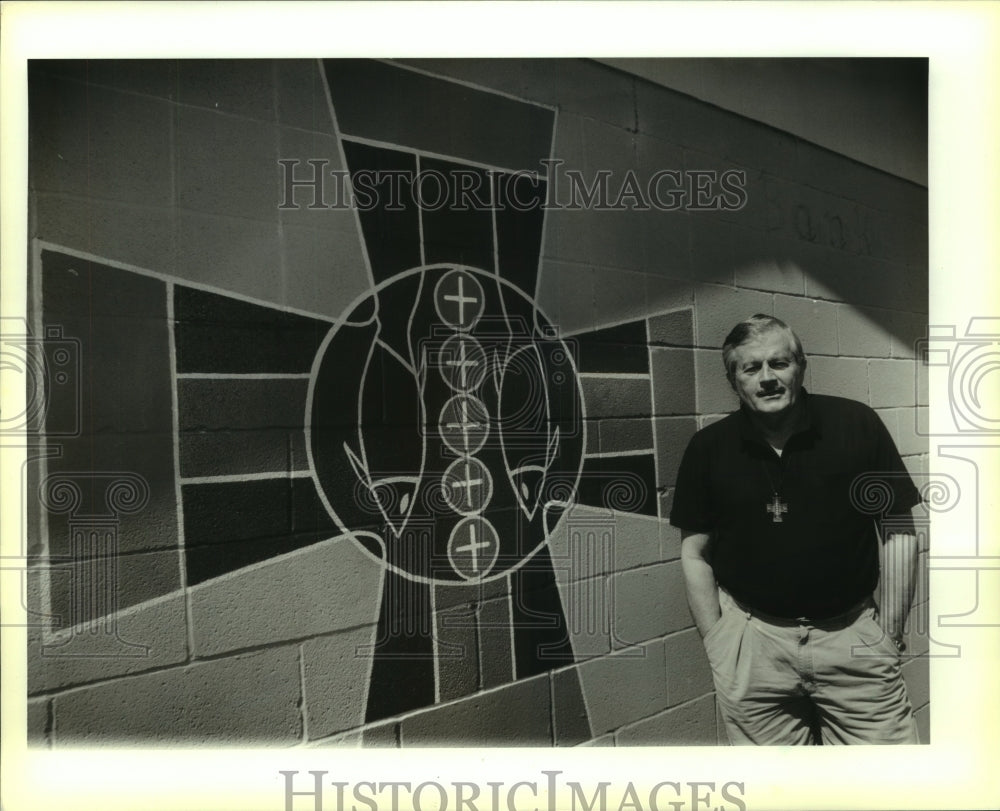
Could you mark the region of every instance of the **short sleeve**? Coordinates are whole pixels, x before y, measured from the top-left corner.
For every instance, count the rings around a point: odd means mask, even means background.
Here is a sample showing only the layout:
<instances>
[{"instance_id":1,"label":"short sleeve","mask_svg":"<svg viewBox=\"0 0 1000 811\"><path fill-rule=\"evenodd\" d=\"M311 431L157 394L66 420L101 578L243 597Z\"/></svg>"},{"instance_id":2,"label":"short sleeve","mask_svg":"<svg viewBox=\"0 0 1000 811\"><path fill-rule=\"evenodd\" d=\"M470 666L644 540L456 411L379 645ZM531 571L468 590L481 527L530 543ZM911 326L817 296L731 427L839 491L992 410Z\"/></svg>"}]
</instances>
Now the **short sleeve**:
<instances>
[{"instance_id":1,"label":"short sleeve","mask_svg":"<svg viewBox=\"0 0 1000 811\"><path fill-rule=\"evenodd\" d=\"M678 472L676 486L669 521L674 526L690 532L709 532L714 528L715 522L712 506L709 472L710 458L709 445L703 432L698 432L691 439L682 457Z\"/></svg>"}]
</instances>

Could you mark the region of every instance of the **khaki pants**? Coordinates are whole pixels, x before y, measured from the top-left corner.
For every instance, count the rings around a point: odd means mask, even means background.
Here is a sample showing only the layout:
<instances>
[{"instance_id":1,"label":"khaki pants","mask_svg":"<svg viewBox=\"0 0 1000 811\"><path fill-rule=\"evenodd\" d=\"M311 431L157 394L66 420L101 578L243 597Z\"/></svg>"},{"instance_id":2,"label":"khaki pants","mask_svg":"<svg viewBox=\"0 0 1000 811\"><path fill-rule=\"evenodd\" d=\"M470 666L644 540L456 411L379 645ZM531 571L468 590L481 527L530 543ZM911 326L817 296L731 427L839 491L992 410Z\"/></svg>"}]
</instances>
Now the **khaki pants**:
<instances>
[{"instance_id":1,"label":"khaki pants","mask_svg":"<svg viewBox=\"0 0 1000 811\"><path fill-rule=\"evenodd\" d=\"M766 744L781 745L866 743L875 744L918 744L917 729L901 672L898 652L879 626L874 604L870 599L842 618L819 622L767 618L737 603L725 590L720 589L721 617L705 636L704 644L713 672L717 699L732 744Z\"/></svg>"}]
</instances>

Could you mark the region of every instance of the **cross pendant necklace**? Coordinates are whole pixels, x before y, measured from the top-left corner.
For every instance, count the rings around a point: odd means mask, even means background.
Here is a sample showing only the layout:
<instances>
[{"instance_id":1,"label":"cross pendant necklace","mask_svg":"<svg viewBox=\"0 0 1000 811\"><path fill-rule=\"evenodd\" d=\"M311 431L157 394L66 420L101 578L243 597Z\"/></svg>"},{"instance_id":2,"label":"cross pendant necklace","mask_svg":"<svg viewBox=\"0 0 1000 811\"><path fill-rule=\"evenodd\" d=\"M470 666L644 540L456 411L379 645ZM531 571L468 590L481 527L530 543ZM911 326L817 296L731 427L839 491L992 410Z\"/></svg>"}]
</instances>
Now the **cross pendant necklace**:
<instances>
[{"instance_id":1,"label":"cross pendant necklace","mask_svg":"<svg viewBox=\"0 0 1000 811\"><path fill-rule=\"evenodd\" d=\"M772 490L772 496L771 500L766 506L766 510L772 517L772 523L783 523L782 516L788 512L788 505L783 500L779 493L780 485L775 484L767 467L767 463L763 462L764 470Z\"/></svg>"},{"instance_id":2,"label":"cross pendant necklace","mask_svg":"<svg viewBox=\"0 0 1000 811\"><path fill-rule=\"evenodd\" d=\"M772 523L783 523L782 514L789 512L787 504L782 501L776 490L773 494L773 499L771 503L767 504L766 509L772 516Z\"/></svg>"}]
</instances>

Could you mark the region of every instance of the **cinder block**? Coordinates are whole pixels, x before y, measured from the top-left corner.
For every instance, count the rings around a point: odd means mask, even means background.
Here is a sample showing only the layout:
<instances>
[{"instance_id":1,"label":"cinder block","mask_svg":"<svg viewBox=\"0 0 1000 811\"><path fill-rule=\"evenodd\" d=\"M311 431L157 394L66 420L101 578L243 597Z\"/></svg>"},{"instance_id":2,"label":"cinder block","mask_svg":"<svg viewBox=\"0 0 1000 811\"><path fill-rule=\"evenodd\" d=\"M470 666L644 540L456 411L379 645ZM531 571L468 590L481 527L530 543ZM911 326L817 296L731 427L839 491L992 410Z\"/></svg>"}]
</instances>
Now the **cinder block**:
<instances>
[{"instance_id":1,"label":"cinder block","mask_svg":"<svg viewBox=\"0 0 1000 811\"><path fill-rule=\"evenodd\" d=\"M556 324L563 335L593 330L594 312L593 272L589 266L580 263L560 261L552 258L547 252L541 263L536 299L539 306L552 323Z\"/></svg>"},{"instance_id":2,"label":"cinder block","mask_svg":"<svg viewBox=\"0 0 1000 811\"><path fill-rule=\"evenodd\" d=\"M331 317L339 317L353 301L370 288L359 233L352 223L345 222L344 212L331 212L331 221L325 229L302 228L285 224L282 229L282 252L285 277L284 303L290 307Z\"/></svg>"},{"instance_id":3,"label":"cinder block","mask_svg":"<svg viewBox=\"0 0 1000 811\"><path fill-rule=\"evenodd\" d=\"M241 218L214 216L204 213L180 211L177 228L176 274L182 278L266 301L274 298L275 275L280 267L280 244L277 218L272 222L253 221Z\"/></svg>"},{"instance_id":4,"label":"cinder block","mask_svg":"<svg viewBox=\"0 0 1000 811\"><path fill-rule=\"evenodd\" d=\"M650 352L653 387L653 414L660 415L693 414L696 410L695 359L694 350L651 347Z\"/></svg>"},{"instance_id":5,"label":"cinder block","mask_svg":"<svg viewBox=\"0 0 1000 811\"><path fill-rule=\"evenodd\" d=\"M238 431L214 430L180 435L179 454L181 476L190 477L289 470L298 471L309 471L302 428L297 431L278 430Z\"/></svg>"},{"instance_id":6,"label":"cinder block","mask_svg":"<svg viewBox=\"0 0 1000 811\"><path fill-rule=\"evenodd\" d=\"M692 417L658 417L654 421L657 455L657 479L656 486L661 487L674 485L682 456L691 438L696 431L696 420Z\"/></svg>"},{"instance_id":7,"label":"cinder block","mask_svg":"<svg viewBox=\"0 0 1000 811\"><path fill-rule=\"evenodd\" d=\"M649 317L648 324L649 344L654 345L659 345L691 347L694 341L693 326L693 310L689 308L684 308Z\"/></svg>"},{"instance_id":8,"label":"cinder block","mask_svg":"<svg viewBox=\"0 0 1000 811\"><path fill-rule=\"evenodd\" d=\"M514 665L511 647L511 608L509 596L481 602L478 607L479 659L478 668L481 689L486 689L514 681Z\"/></svg>"},{"instance_id":9,"label":"cinder block","mask_svg":"<svg viewBox=\"0 0 1000 811\"><path fill-rule=\"evenodd\" d=\"M838 355L838 326L836 305L819 300L781 295L775 295L774 300L774 315L787 323L798 336L807 355Z\"/></svg>"},{"instance_id":10,"label":"cinder block","mask_svg":"<svg viewBox=\"0 0 1000 811\"><path fill-rule=\"evenodd\" d=\"M362 745L366 748L400 748L400 729L398 723L387 723L366 727L362 732Z\"/></svg>"},{"instance_id":11,"label":"cinder block","mask_svg":"<svg viewBox=\"0 0 1000 811\"><path fill-rule=\"evenodd\" d=\"M615 571L621 571L655 563L660 560L660 522L658 518L628 513L615 513L614 524L615 539L613 553L613 567Z\"/></svg>"},{"instance_id":12,"label":"cinder block","mask_svg":"<svg viewBox=\"0 0 1000 811\"><path fill-rule=\"evenodd\" d=\"M737 288L772 291L797 295L803 295L805 288L804 273L797 263L789 260L757 258L753 260L738 262L734 269L734 283Z\"/></svg>"},{"instance_id":13,"label":"cinder block","mask_svg":"<svg viewBox=\"0 0 1000 811\"><path fill-rule=\"evenodd\" d=\"M176 267L175 210L169 207L146 207L85 198L72 198L60 195L35 193L35 235L42 239L61 245L163 273L173 273Z\"/></svg>"},{"instance_id":14,"label":"cinder block","mask_svg":"<svg viewBox=\"0 0 1000 811\"><path fill-rule=\"evenodd\" d=\"M375 624L378 620L379 600L383 569L352 541L342 538L314 545L301 551L194 586L190 591L194 643L196 656L207 656L275 642Z\"/></svg>"},{"instance_id":15,"label":"cinder block","mask_svg":"<svg viewBox=\"0 0 1000 811\"><path fill-rule=\"evenodd\" d=\"M898 424L899 428L896 440L898 449L901 455L927 454L929 449L929 424L929 409L925 407L908 408L897 409Z\"/></svg>"},{"instance_id":16,"label":"cinder block","mask_svg":"<svg viewBox=\"0 0 1000 811\"><path fill-rule=\"evenodd\" d=\"M47 745L49 741L51 700L47 698L28 700L27 705L27 739L29 745L40 746Z\"/></svg>"},{"instance_id":17,"label":"cinder block","mask_svg":"<svg viewBox=\"0 0 1000 811\"><path fill-rule=\"evenodd\" d=\"M37 632L29 634L28 657L28 695L164 668L187 660L187 628L184 596L179 594L119 612L116 621L118 638L131 645L143 646L120 649L119 653L136 655L92 655L108 651L105 640L82 637L73 640L77 650L91 655L66 656L72 649L55 647L43 652L43 641ZM71 631L60 631L44 641L45 645L55 645L69 639Z\"/></svg>"},{"instance_id":18,"label":"cinder block","mask_svg":"<svg viewBox=\"0 0 1000 811\"><path fill-rule=\"evenodd\" d=\"M717 745L717 737L715 701L713 694L704 696L689 703L681 705L621 729L616 733L616 742L618 746L651 745Z\"/></svg>"},{"instance_id":19,"label":"cinder block","mask_svg":"<svg viewBox=\"0 0 1000 811\"><path fill-rule=\"evenodd\" d=\"M652 412L650 381L646 379L627 379L611 377L594 377L581 378L586 415L589 419L605 417L648 417Z\"/></svg>"},{"instance_id":20,"label":"cinder block","mask_svg":"<svg viewBox=\"0 0 1000 811\"><path fill-rule=\"evenodd\" d=\"M907 686L907 691L913 708L919 708L927 704L930 699L929 670L929 658L918 658L909 660L903 664L901 669Z\"/></svg>"},{"instance_id":21,"label":"cinder block","mask_svg":"<svg viewBox=\"0 0 1000 811\"><path fill-rule=\"evenodd\" d=\"M653 437L652 424L648 418L637 418L635 419L607 419L599 421L599 438L598 447L601 452L624 452L636 450L653 450ZM590 443L590 432L588 432L588 446Z\"/></svg>"},{"instance_id":22,"label":"cinder block","mask_svg":"<svg viewBox=\"0 0 1000 811\"><path fill-rule=\"evenodd\" d=\"M178 62L177 99L179 103L266 121L273 121L275 117L274 95L275 91L274 72L274 59L237 59L215 60L186 59Z\"/></svg>"},{"instance_id":23,"label":"cinder block","mask_svg":"<svg viewBox=\"0 0 1000 811\"><path fill-rule=\"evenodd\" d=\"M70 59L64 60L42 60L29 66L29 82L37 74L57 76L91 84L142 95L173 99L177 85L177 61L166 59Z\"/></svg>"},{"instance_id":24,"label":"cinder block","mask_svg":"<svg viewBox=\"0 0 1000 811\"><path fill-rule=\"evenodd\" d=\"M179 431L200 431L224 429L302 428L306 407L308 381L299 379L254 379L246 380L182 379L177 382Z\"/></svg>"},{"instance_id":25,"label":"cinder block","mask_svg":"<svg viewBox=\"0 0 1000 811\"><path fill-rule=\"evenodd\" d=\"M899 436L898 415L899 409L876 409L876 413L880 418L892 437L898 448L899 440Z\"/></svg>"},{"instance_id":26,"label":"cinder block","mask_svg":"<svg viewBox=\"0 0 1000 811\"><path fill-rule=\"evenodd\" d=\"M808 365L811 372L811 383L808 391L820 394L827 394L845 397L869 404L868 362L864 359L844 358L832 358L820 356L809 358Z\"/></svg>"},{"instance_id":27,"label":"cinder block","mask_svg":"<svg viewBox=\"0 0 1000 811\"><path fill-rule=\"evenodd\" d=\"M559 107L561 119L568 112L598 119L625 130L634 130L636 117L633 95L633 78L615 70L582 60L571 59L531 59L515 61L520 62L521 72L517 95ZM485 85L492 87L496 84L496 68L488 63ZM483 60L490 64L497 60ZM453 62L466 60L447 60Z\"/></svg>"},{"instance_id":28,"label":"cinder block","mask_svg":"<svg viewBox=\"0 0 1000 811\"><path fill-rule=\"evenodd\" d=\"M592 733L577 668L572 667L551 673L551 684L553 708L553 743L558 746L570 746L582 744L591 738Z\"/></svg>"},{"instance_id":29,"label":"cinder block","mask_svg":"<svg viewBox=\"0 0 1000 811\"><path fill-rule=\"evenodd\" d=\"M358 212L349 207L351 187L346 171L347 167L341 154L339 140L332 134L281 127L277 131L277 159L284 161L295 161L295 163L278 165L278 205L284 206L278 211L283 224L318 229L334 227L340 230L347 230L347 222L357 231Z\"/></svg>"},{"instance_id":30,"label":"cinder block","mask_svg":"<svg viewBox=\"0 0 1000 811\"><path fill-rule=\"evenodd\" d=\"M644 221L631 210L606 210L589 206L577 208L554 208L547 211L544 250L547 256L559 260L600 265L605 267L643 271L646 253L643 241L646 231ZM567 200L572 198L567 190ZM588 183L594 182L585 177Z\"/></svg>"},{"instance_id":31,"label":"cinder block","mask_svg":"<svg viewBox=\"0 0 1000 811\"><path fill-rule=\"evenodd\" d=\"M375 641L375 626L364 626L333 635L311 639L302 644L304 705L309 739L323 738L339 732L361 726L364 722L373 656L372 648Z\"/></svg>"},{"instance_id":32,"label":"cinder block","mask_svg":"<svg viewBox=\"0 0 1000 811\"><path fill-rule=\"evenodd\" d=\"M668 261L661 265L653 264L651 272L645 274L646 286L646 298L649 313L658 313L670 310L678 310L683 308L693 313L693 292L688 281L679 281L659 273L670 273L672 266ZM685 345L689 346L693 344L693 328L691 334L687 337Z\"/></svg>"},{"instance_id":33,"label":"cinder block","mask_svg":"<svg viewBox=\"0 0 1000 811\"><path fill-rule=\"evenodd\" d=\"M666 503L661 499L660 544L660 560L664 562L679 559L681 551L681 530L671 525L668 520L672 498L672 492L671 497Z\"/></svg>"},{"instance_id":34,"label":"cinder block","mask_svg":"<svg viewBox=\"0 0 1000 811\"><path fill-rule=\"evenodd\" d=\"M915 313L896 311L889 311L888 326L891 333L891 354L893 358L915 358L917 341L928 338L928 316L923 313Z\"/></svg>"},{"instance_id":35,"label":"cinder block","mask_svg":"<svg viewBox=\"0 0 1000 811\"><path fill-rule=\"evenodd\" d=\"M673 561L620 573L612 577L610 584L614 623L612 629L612 642L615 647L621 647L693 626L693 621L688 609L680 561Z\"/></svg>"},{"instance_id":36,"label":"cinder block","mask_svg":"<svg viewBox=\"0 0 1000 811\"><path fill-rule=\"evenodd\" d=\"M725 337L735 325L751 315L758 313L771 314L773 309L772 294L714 285L703 284L696 287L695 292L696 346L721 350Z\"/></svg>"},{"instance_id":37,"label":"cinder block","mask_svg":"<svg viewBox=\"0 0 1000 811\"><path fill-rule=\"evenodd\" d=\"M607 577L603 575L585 578L574 577L574 571L562 572L557 571L556 576L560 600L566 618L570 642L575 660L580 661L606 655L611 651L611 607Z\"/></svg>"},{"instance_id":38,"label":"cinder block","mask_svg":"<svg viewBox=\"0 0 1000 811\"><path fill-rule=\"evenodd\" d=\"M438 684L440 699L444 701L469 695L480 689L481 677L479 670L480 651L477 630L478 622L476 609L472 606L455 606L448 609L437 611L435 615L435 636L437 644Z\"/></svg>"},{"instance_id":39,"label":"cinder block","mask_svg":"<svg viewBox=\"0 0 1000 811\"><path fill-rule=\"evenodd\" d=\"M647 645L631 648L578 665L577 669L588 712L592 734L598 736L662 710L667 704L664 650L662 641L656 641Z\"/></svg>"},{"instance_id":40,"label":"cinder block","mask_svg":"<svg viewBox=\"0 0 1000 811\"><path fill-rule=\"evenodd\" d=\"M121 92L102 87L48 77L39 77L32 82L33 95L29 118L32 154L32 187L37 190L146 206L165 207L171 205L171 105L164 100Z\"/></svg>"},{"instance_id":41,"label":"cinder block","mask_svg":"<svg viewBox=\"0 0 1000 811\"><path fill-rule=\"evenodd\" d=\"M180 208L226 216L241 217L267 222L277 222L283 195L281 168L278 162L278 128L271 123L255 122L206 110L182 106L178 108L175 147L176 200ZM220 155L226 155L226 161L219 161Z\"/></svg>"},{"instance_id":42,"label":"cinder block","mask_svg":"<svg viewBox=\"0 0 1000 811\"><path fill-rule=\"evenodd\" d=\"M914 479L918 479L926 474L928 465L926 454L917 456L902 456L902 460L907 470Z\"/></svg>"},{"instance_id":43,"label":"cinder block","mask_svg":"<svg viewBox=\"0 0 1000 811\"><path fill-rule=\"evenodd\" d=\"M98 745L188 743L207 744L296 743L302 739L298 650L293 646L127 678L57 696L54 700L55 745L71 743Z\"/></svg>"},{"instance_id":44,"label":"cinder block","mask_svg":"<svg viewBox=\"0 0 1000 811\"><path fill-rule=\"evenodd\" d=\"M552 744L550 687L549 677L546 673L513 684L447 704L443 704L403 719L400 723L400 742L402 747L422 746L497 745L548 746Z\"/></svg>"},{"instance_id":45,"label":"cinder block","mask_svg":"<svg viewBox=\"0 0 1000 811\"><path fill-rule=\"evenodd\" d=\"M696 629L692 629L667 637L664 641L666 652L667 686L670 705L680 704L712 691L714 687L712 673L701 638Z\"/></svg>"},{"instance_id":46,"label":"cinder block","mask_svg":"<svg viewBox=\"0 0 1000 811\"><path fill-rule=\"evenodd\" d=\"M595 325L599 330L602 326L643 319L650 310L646 298L646 275L638 272L632 272L620 269L595 266L593 272L595 311Z\"/></svg>"},{"instance_id":47,"label":"cinder block","mask_svg":"<svg viewBox=\"0 0 1000 811\"><path fill-rule=\"evenodd\" d=\"M871 406L876 407L909 406L914 405L916 385L916 362L901 360L871 360L868 367L871 393Z\"/></svg>"},{"instance_id":48,"label":"cinder block","mask_svg":"<svg viewBox=\"0 0 1000 811\"><path fill-rule=\"evenodd\" d=\"M837 306L839 355L844 356L856 356L872 358L888 358L891 353L891 333L888 327L889 311L846 305Z\"/></svg>"},{"instance_id":49,"label":"cinder block","mask_svg":"<svg viewBox=\"0 0 1000 811\"><path fill-rule=\"evenodd\" d=\"M692 279L703 282L730 285L734 282L735 246L742 238L745 230L729 223L701 216L690 217L689 230L689 244Z\"/></svg>"},{"instance_id":50,"label":"cinder block","mask_svg":"<svg viewBox=\"0 0 1000 811\"><path fill-rule=\"evenodd\" d=\"M584 165L584 179L590 181L600 170L609 170L611 174L608 180L608 202L615 202L622 187L622 182L627 171L636 167L636 146L633 134L626 129L608 124L600 120L589 117L581 117L581 132L583 143Z\"/></svg>"},{"instance_id":51,"label":"cinder block","mask_svg":"<svg viewBox=\"0 0 1000 811\"><path fill-rule=\"evenodd\" d=\"M318 63L312 59L280 59L274 61L277 107L277 119L281 124L307 130L333 134L333 128L329 103Z\"/></svg>"},{"instance_id":52,"label":"cinder block","mask_svg":"<svg viewBox=\"0 0 1000 811\"><path fill-rule=\"evenodd\" d=\"M726 378L721 349L703 349L695 350L695 365L697 392L697 413L702 414L726 414L738 408L739 400Z\"/></svg>"}]
</instances>

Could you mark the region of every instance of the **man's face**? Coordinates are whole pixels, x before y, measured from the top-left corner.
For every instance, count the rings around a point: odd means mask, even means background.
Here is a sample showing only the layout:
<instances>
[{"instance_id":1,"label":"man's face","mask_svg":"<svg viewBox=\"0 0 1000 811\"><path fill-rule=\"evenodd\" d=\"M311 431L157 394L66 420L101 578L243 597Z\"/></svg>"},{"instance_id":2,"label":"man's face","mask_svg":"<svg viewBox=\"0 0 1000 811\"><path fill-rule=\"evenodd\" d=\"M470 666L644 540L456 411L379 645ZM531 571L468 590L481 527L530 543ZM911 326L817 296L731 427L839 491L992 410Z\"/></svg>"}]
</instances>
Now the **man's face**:
<instances>
[{"instance_id":1,"label":"man's face","mask_svg":"<svg viewBox=\"0 0 1000 811\"><path fill-rule=\"evenodd\" d=\"M781 330L769 330L755 339L736 348L733 356L735 363L732 384L741 401L752 411L762 416L774 416L787 412L797 402L801 388L805 368L795 360L793 347L789 336Z\"/></svg>"}]
</instances>

